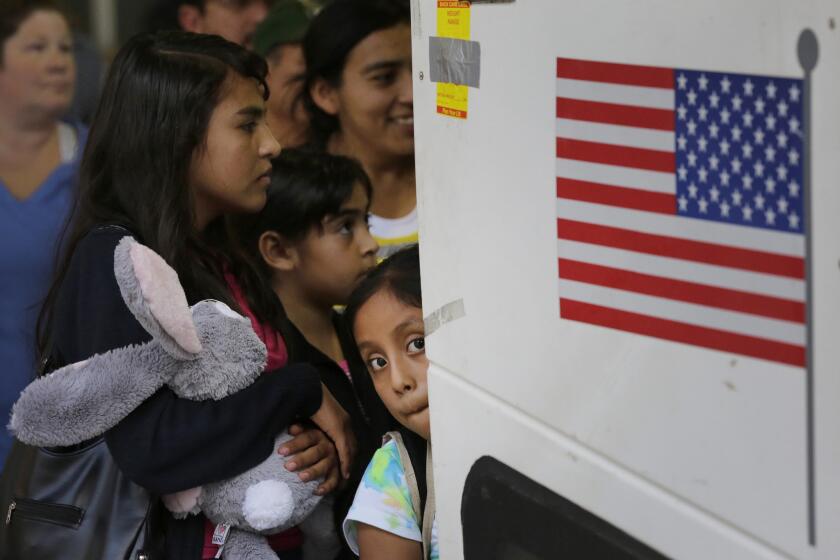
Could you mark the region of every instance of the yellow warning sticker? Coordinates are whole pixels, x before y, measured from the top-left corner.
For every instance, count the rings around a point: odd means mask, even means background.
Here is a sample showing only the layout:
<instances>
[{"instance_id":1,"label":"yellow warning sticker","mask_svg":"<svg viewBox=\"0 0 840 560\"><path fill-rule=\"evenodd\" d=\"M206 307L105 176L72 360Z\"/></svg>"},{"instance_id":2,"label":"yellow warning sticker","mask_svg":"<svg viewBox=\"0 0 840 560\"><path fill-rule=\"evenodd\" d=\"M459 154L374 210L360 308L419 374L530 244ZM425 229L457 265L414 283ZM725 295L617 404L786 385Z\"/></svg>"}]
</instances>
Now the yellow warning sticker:
<instances>
[{"instance_id":1,"label":"yellow warning sticker","mask_svg":"<svg viewBox=\"0 0 840 560\"><path fill-rule=\"evenodd\" d=\"M463 0L437 0L437 24L438 36L442 37L466 40L470 40L470 2ZM455 118L466 119L468 104L468 86L445 83L437 83L437 113Z\"/></svg>"},{"instance_id":2,"label":"yellow warning sticker","mask_svg":"<svg viewBox=\"0 0 840 560\"><path fill-rule=\"evenodd\" d=\"M448 116L463 119L467 119L468 99L468 87L449 83L437 83L437 113Z\"/></svg>"},{"instance_id":3,"label":"yellow warning sticker","mask_svg":"<svg viewBox=\"0 0 840 560\"><path fill-rule=\"evenodd\" d=\"M438 0L437 4L438 8L437 13L437 28L438 36L442 37L469 40L470 36L470 2L462 0Z\"/></svg>"}]
</instances>

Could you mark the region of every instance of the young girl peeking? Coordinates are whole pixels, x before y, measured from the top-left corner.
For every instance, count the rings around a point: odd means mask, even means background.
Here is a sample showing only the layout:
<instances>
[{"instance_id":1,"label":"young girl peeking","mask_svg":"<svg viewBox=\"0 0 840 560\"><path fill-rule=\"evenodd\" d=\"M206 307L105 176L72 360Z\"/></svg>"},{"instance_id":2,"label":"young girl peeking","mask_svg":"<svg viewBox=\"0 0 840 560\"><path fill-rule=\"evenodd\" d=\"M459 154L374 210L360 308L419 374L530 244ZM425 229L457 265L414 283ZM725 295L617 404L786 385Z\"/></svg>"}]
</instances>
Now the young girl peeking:
<instances>
[{"instance_id":1,"label":"young girl peeking","mask_svg":"<svg viewBox=\"0 0 840 560\"><path fill-rule=\"evenodd\" d=\"M417 447L418 436L430 443L430 430L427 385L428 362L425 350L418 250L416 245L396 252L365 278L351 296L345 314L354 334L377 393L387 409L405 429L387 434L385 444L376 451L363 477L343 526L346 539L353 550L364 560L426 560L439 558L434 508L433 487L421 473L430 473L430 445Z\"/></svg>"},{"instance_id":2,"label":"young girl peeking","mask_svg":"<svg viewBox=\"0 0 840 560\"><path fill-rule=\"evenodd\" d=\"M121 238L129 234L161 255L177 272L190 303L211 297L237 307L222 275L226 256L220 251L223 215L260 212L265 203L272 158L281 150L265 123L266 65L261 58L219 37L176 32L136 35L120 51L113 62L82 161L79 197L73 225L65 242L66 252L52 285L40 321L40 350L56 367L116 348L146 342L150 337L123 303L114 275L114 250ZM164 387L104 435L109 451L124 476L157 496L228 478L248 470L274 452L274 437L294 421L309 418L335 441L344 474L348 476L354 444L349 418L322 383L314 367L299 365L273 368L245 390L217 401L196 402L180 398ZM153 557L197 560L202 557L204 518L196 515L180 521L163 511L159 526L157 516L150 517L151 535L165 538L162 548L152 547ZM287 445L297 450L291 470L300 470L304 478L326 476L321 494L335 488L335 449L321 431L310 429ZM103 550L88 550L85 558L111 558L104 545L112 546L120 528L137 522L125 512L115 512L108 526L96 526ZM27 477L26 471L9 475Z\"/></svg>"},{"instance_id":3,"label":"young girl peeking","mask_svg":"<svg viewBox=\"0 0 840 560\"><path fill-rule=\"evenodd\" d=\"M370 205L371 187L368 177L356 161L345 157L285 148L273 161L272 177L265 208L255 216L244 216L234 222L234 231L242 256L232 267L250 308L261 323L269 325L282 336L290 363L308 363L317 366L322 381L350 416L357 443L357 454L348 483L335 497L335 519L340 522L348 511L353 493L367 464L392 421L377 397L349 330L335 307L347 304L350 294L364 276L375 266L378 246L368 230L367 218Z\"/></svg>"}]
</instances>

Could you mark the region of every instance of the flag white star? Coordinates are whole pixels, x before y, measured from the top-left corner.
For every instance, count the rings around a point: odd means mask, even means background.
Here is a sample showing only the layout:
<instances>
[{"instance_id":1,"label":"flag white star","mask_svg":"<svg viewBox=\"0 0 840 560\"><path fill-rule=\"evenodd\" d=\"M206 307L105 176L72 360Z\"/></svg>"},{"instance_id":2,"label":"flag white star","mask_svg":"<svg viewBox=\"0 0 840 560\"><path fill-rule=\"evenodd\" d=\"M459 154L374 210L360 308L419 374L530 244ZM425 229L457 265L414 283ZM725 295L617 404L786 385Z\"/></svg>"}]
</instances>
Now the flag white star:
<instances>
[{"instance_id":1,"label":"flag white star","mask_svg":"<svg viewBox=\"0 0 840 560\"><path fill-rule=\"evenodd\" d=\"M725 170L720 173L720 180L722 185L727 186L729 185L730 177L729 173Z\"/></svg>"},{"instance_id":2,"label":"flag white star","mask_svg":"<svg viewBox=\"0 0 840 560\"><path fill-rule=\"evenodd\" d=\"M678 198L679 210L683 212L687 211L688 203L688 201L683 194Z\"/></svg>"},{"instance_id":3,"label":"flag white star","mask_svg":"<svg viewBox=\"0 0 840 560\"><path fill-rule=\"evenodd\" d=\"M737 142L741 140L741 136L742 132L740 128L738 126L734 126L731 130L732 137L733 141Z\"/></svg>"},{"instance_id":4,"label":"flag white star","mask_svg":"<svg viewBox=\"0 0 840 560\"><path fill-rule=\"evenodd\" d=\"M768 208L765 212L766 223L769 225L773 225L775 224L775 220L776 214L772 209Z\"/></svg>"},{"instance_id":5,"label":"flag white star","mask_svg":"<svg viewBox=\"0 0 840 560\"><path fill-rule=\"evenodd\" d=\"M689 167L693 167L696 166L697 156L693 151L688 154L688 161Z\"/></svg>"},{"instance_id":6,"label":"flag white star","mask_svg":"<svg viewBox=\"0 0 840 560\"><path fill-rule=\"evenodd\" d=\"M774 160L776 152L774 148L771 146L767 146L765 150L765 154L767 162L771 162Z\"/></svg>"},{"instance_id":7,"label":"flag white star","mask_svg":"<svg viewBox=\"0 0 840 560\"><path fill-rule=\"evenodd\" d=\"M722 92L725 93L729 93L731 84L730 80L725 76L721 81L720 83Z\"/></svg>"},{"instance_id":8,"label":"flag white star","mask_svg":"<svg viewBox=\"0 0 840 560\"><path fill-rule=\"evenodd\" d=\"M677 138L678 145L678 149L683 151L686 149L687 141L687 140L683 134L679 134L681 135Z\"/></svg>"},{"instance_id":9,"label":"flag white star","mask_svg":"<svg viewBox=\"0 0 840 560\"><path fill-rule=\"evenodd\" d=\"M678 172L680 180L684 180L683 181L687 179L687 174L688 170L682 164L678 170Z\"/></svg>"},{"instance_id":10,"label":"flag white star","mask_svg":"<svg viewBox=\"0 0 840 560\"><path fill-rule=\"evenodd\" d=\"M724 125L729 123L730 113L727 109L724 108L720 113L721 121Z\"/></svg>"},{"instance_id":11,"label":"flag white star","mask_svg":"<svg viewBox=\"0 0 840 560\"><path fill-rule=\"evenodd\" d=\"M705 91L707 88L708 82L708 78L704 75L706 74L701 74L698 80L699 88L701 91Z\"/></svg>"},{"instance_id":12,"label":"flag white star","mask_svg":"<svg viewBox=\"0 0 840 560\"><path fill-rule=\"evenodd\" d=\"M690 120L687 124L688 129L688 133L691 137L692 136L696 134L697 124L692 120Z\"/></svg>"},{"instance_id":13,"label":"flag white star","mask_svg":"<svg viewBox=\"0 0 840 560\"><path fill-rule=\"evenodd\" d=\"M799 225L799 218L797 214L793 212L792 212L788 215L789 227L792 229L798 229Z\"/></svg>"},{"instance_id":14,"label":"flag white star","mask_svg":"<svg viewBox=\"0 0 840 560\"><path fill-rule=\"evenodd\" d=\"M690 198L695 199L696 199L698 191L698 187L693 183L691 183L688 188Z\"/></svg>"},{"instance_id":15,"label":"flag white star","mask_svg":"<svg viewBox=\"0 0 840 560\"><path fill-rule=\"evenodd\" d=\"M719 148L721 152L721 154L726 155L730 152L729 151L730 145L728 141L724 139L719 144Z\"/></svg>"},{"instance_id":16,"label":"flag white star","mask_svg":"<svg viewBox=\"0 0 840 560\"><path fill-rule=\"evenodd\" d=\"M742 119L744 126L749 127L753 126L752 125L753 119L753 115L749 112L745 112L742 116Z\"/></svg>"},{"instance_id":17,"label":"flag white star","mask_svg":"<svg viewBox=\"0 0 840 560\"><path fill-rule=\"evenodd\" d=\"M775 98L777 87L773 82L770 82L766 87L766 93L767 97L771 99Z\"/></svg>"},{"instance_id":18,"label":"flag white star","mask_svg":"<svg viewBox=\"0 0 840 560\"><path fill-rule=\"evenodd\" d=\"M696 104L697 94L692 88L687 94L688 104L690 105L694 105Z\"/></svg>"},{"instance_id":19,"label":"flag white star","mask_svg":"<svg viewBox=\"0 0 840 560\"><path fill-rule=\"evenodd\" d=\"M742 99L736 94L732 99L732 106L734 111L741 111Z\"/></svg>"},{"instance_id":20,"label":"flag white star","mask_svg":"<svg viewBox=\"0 0 840 560\"><path fill-rule=\"evenodd\" d=\"M789 88L789 93L791 101L796 103L799 99L800 93L801 93L798 87L794 84Z\"/></svg>"},{"instance_id":21,"label":"flag white star","mask_svg":"<svg viewBox=\"0 0 840 560\"><path fill-rule=\"evenodd\" d=\"M678 88L683 91L686 87L687 83L687 78L682 72L678 77L677 79L678 83Z\"/></svg>"},{"instance_id":22,"label":"flag white star","mask_svg":"<svg viewBox=\"0 0 840 560\"><path fill-rule=\"evenodd\" d=\"M741 161L736 158L731 161L731 165L733 173L737 174L740 173L741 169Z\"/></svg>"},{"instance_id":23,"label":"flag white star","mask_svg":"<svg viewBox=\"0 0 840 560\"><path fill-rule=\"evenodd\" d=\"M760 128L754 130L754 139L755 143L759 144L763 144L765 133Z\"/></svg>"},{"instance_id":24,"label":"flag white star","mask_svg":"<svg viewBox=\"0 0 840 560\"><path fill-rule=\"evenodd\" d=\"M700 213L704 213L703 214L707 213L708 203L702 196L698 202L699 208Z\"/></svg>"},{"instance_id":25,"label":"flag white star","mask_svg":"<svg viewBox=\"0 0 840 560\"><path fill-rule=\"evenodd\" d=\"M742 179L742 183L744 188L747 190L751 190L752 188L753 179L751 175L745 174Z\"/></svg>"},{"instance_id":26,"label":"flag white star","mask_svg":"<svg viewBox=\"0 0 840 560\"><path fill-rule=\"evenodd\" d=\"M767 129L770 130L774 129L776 124L776 118L772 115L768 115L765 119Z\"/></svg>"},{"instance_id":27,"label":"flag white star","mask_svg":"<svg viewBox=\"0 0 840 560\"><path fill-rule=\"evenodd\" d=\"M797 151L793 149L791 149L788 153L788 155L789 161L791 165L798 165L799 161L799 155Z\"/></svg>"},{"instance_id":28,"label":"flag white star","mask_svg":"<svg viewBox=\"0 0 840 560\"><path fill-rule=\"evenodd\" d=\"M777 108L779 116L783 117L787 116L787 112L789 107L785 101L783 100L777 104Z\"/></svg>"},{"instance_id":29,"label":"flag white star","mask_svg":"<svg viewBox=\"0 0 840 560\"><path fill-rule=\"evenodd\" d=\"M717 138L718 136L719 127L714 123L712 123L709 128L711 138Z\"/></svg>"},{"instance_id":30,"label":"flag white star","mask_svg":"<svg viewBox=\"0 0 840 560\"><path fill-rule=\"evenodd\" d=\"M734 205L736 206L740 206L742 201L742 195L739 190L735 190L732 194L732 200Z\"/></svg>"},{"instance_id":31,"label":"flag white star","mask_svg":"<svg viewBox=\"0 0 840 560\"><path fill-rule=\"evenodd\" d=\"M752 157L752 155L753 147L748 143L744 143L742 146L742 156L746 159L748 159Z\"/></svg>"},{"instance_id":32,"label":"flag white star","mask_svg":"<svg viewBox=\"0 0 840 560\"><path fill-rule=\"evenodd\" d=\"M759 177L763 176L764 169L764 165L759 161L757 161L754 165L753 167L755 176Z\"/></svg>"},{"instance_id":33,"label":"flag white star","mask_svg":"<svg viewBox=\"0 0 840 560\"><path fill-rule=\"evenodd\" d=\"M751 221L753 211L751 207L747 205L746 205L742 207L743 219L746 221Z\"/></svg>"},{"instance_id":34,"label":"flag white star","mask_svg":"<svg viewBox=\"0 0 840 560\"><path fill-rule=\"evenodd\" d=\"M788 136L782 131L776 135L778 146L781 148L785 148L787 145Z\"/></svg>"},{"instance_id":35,"label":"flag white star","mask_svg":"<svg viewBox=\"0 0 840 560\"><path fill-rule=\"evenodd\" d=\"M717 202L719 198L720 192L717 188L716 186L713 186L711 190L709 191L710 197L713 202Z\"/></svg>"},{"instance_id":36,"label":"flag white star","mask_svg":"<svg viewBox=\"0 0 840 560\"><path fill-rule=\"evenodd\" d=\"M763 99L761 98L757 98L754 104L755 110L755 111L760 114L764 112L765 107L765 103Z\"/></svg>"},{"instance_id":37,"label":"flag white star","mask_svg":"<svg viewBox=\"0 0 840 560\"><path fill-rule=\"evenodd\" d=\"M787 168L780 164L777 168L776 170L778 179L782 181L783 181L787 179L787 175L788 173Z\"/></svg>"},{"instance_id":38,"label":"flag white star","mask_svg":"<svg viewBox=\"0 0 840 560\"><path fill-rule=\"evenodd\" d=\"M698 110L698 114L700 122L701 121L705 121L707 120L708 110L705 106L701 106Z\"/></svg>"},{"instance_id":39,"label":"flag white star","mask_svg":"<svg viewBox=\"0 0 840 560\"><path fill-rule=\"evenodd\" d=\"M701 136L698 140L698 147L701 152L705 152L707 148L708 142L705 136Z\"/></svg>"},{"instance_id":40,"label":"flag white star","mask_svg":"<svg viewBox=\"0 0 840 560\"><path fill-rule=\"evenodd\" d=\"M775 190L776 183L772 177L768 177L765 181L765 188L768 193L772 194L776 191Z\"/></svg>"},{"instance_id":41,"label":"flag white star","mask_svg":"<svg viewBox=\"0 0 840 560\"><path fill-rule=\"evenodd\" d=\"M750 79L748 79L743 83L744 89L744 95L749 96L753 95L754 84L752 83Z\"/></svg>"},{"instance_id":42,"label":"flag white star","mask_svg":"<svg viewBox=\"0 0 840 560\"><path fill-rule=\"evenodd\" d=\"M719 159L714 155L712 155L709 159L710 167L711 169L716 170L718 169Z\"/></svg>"},{"instance_id":43,"label":"flag white star","mask_svg":"<svg viewBox=\"0 0 840 560\"><path fill-rule=\"evenodd\" d=\"M754 203L756 207L756 208L760 210L764 208L765 199L759 192L754 198Z\"/></svg>"},{"instance_id":44,"label":"flag white star","mask_svg":"<svg viewBox=\"0 0 840 560\"><path fill-rule=\"evenodd\" d=\"M799 132L799 127L800 123L796 117L792 117L788 122L790 130L790 132L795 133Z\"/></svg>"},{"instance_id":45,"label":"flag white star","mask_svg":"<svg viewBox=\"0 0 840 560\"><path fill-rule=\"evenodd\" d=\"M720 100L720 98L715 91L709 97L711 107L713 108L717 108Z\"/></svg>"},{"instance_id":46,"label":"flag white star","mask_svg":"<svg viewBox=\"0 0 840 560\"><path fill-rule=\"evenodd\" d=\"M791 181L788 185L789 195L792 197L798 197L800 188L799 187L798 183L794 182L796 181Z\"/></svg>"},{"instance_id":47,"label":"flag white star","mask_svg":"<svg viewBox=\"0 0 840 560\"><path fill-rule=\"evenodd\" d=\"M686 119L687 111L688 111L686 107L681 103L679 107L677 109L678 117L681 121Z\"/></svg>"},{"instance_id":48,"label":"flag white star","mask_svg":"<svg viewBox=\"0 0 840 560\"><path fill-rule=\"evenodd\" d=\"M787 212L788 207L788 203L786 199L784 197L780 197L777 201L777 205L779 212L783 214Z\"/></svg>"},{"instance_id":49,"label":"flag white star","mask_svg":"<svg viewBox=\"0 0 840 560\"><path fill-rule=\"evenodd\" d=\"M701 183L705 183L707 180L708 171L703 167L701 167L698 171L698 177Z\"/></svg>"},{"instance_id":50,"label":"flag white star","mask_svg":"<svg viewBox=\"0 0 840 560\"><path fill-rule=\"evenodd\" d=\"M730 207L728 203L724 200L720 205L720 210L722 218L723 217L729 217Z\"/></svg>"}]
</instances>

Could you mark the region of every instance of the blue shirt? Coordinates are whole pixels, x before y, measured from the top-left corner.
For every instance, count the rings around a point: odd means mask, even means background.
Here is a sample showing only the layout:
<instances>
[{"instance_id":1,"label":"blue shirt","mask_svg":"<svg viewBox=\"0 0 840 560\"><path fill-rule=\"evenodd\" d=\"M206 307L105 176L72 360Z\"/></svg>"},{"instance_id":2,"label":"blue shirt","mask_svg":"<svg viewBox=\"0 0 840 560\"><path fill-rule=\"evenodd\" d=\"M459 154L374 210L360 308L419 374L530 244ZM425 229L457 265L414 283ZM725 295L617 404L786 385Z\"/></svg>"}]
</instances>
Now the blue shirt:
<instances>
[{"instance_id":1,"label":"blue shirt","mask_svg":"<svg viewBox=\"0 0 840 560\"><path fill-rule=\"evenodd\" d=\"M23 200L14 198L0 179L0 427L0 467L4 463L13 439L6 429L12 404L16 401L21 391L34 377L36 358L35 325L39 311L50 285L56 257L56 245L62 233L74 200L80 157L87 135L87 130L78 125L76 154L71 161L61 163L29 197Z\"/></svg>"}]
</instances>

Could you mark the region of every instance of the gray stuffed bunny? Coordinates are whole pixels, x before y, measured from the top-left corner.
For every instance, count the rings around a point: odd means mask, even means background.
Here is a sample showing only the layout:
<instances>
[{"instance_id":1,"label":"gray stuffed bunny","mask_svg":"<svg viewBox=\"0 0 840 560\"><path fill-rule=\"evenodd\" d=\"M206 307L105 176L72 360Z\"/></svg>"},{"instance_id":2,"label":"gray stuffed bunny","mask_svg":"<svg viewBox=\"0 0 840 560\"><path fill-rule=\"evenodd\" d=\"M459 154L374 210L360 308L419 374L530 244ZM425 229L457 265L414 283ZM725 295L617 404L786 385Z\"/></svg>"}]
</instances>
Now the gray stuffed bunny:
<instances>
[{"instance_id":1,"label":"gray stuffed bunny","mask_svg":"<svg viewBox=\"0 0 840 560\"><path fill-rule=\"evenodd\" d=\"M140 324L153 336L150 342L109 351L57 370L29 384L13 408L9 428L20 441L33 446L60 447L78 444L103 434L166 384L180 397L193 400L220 399L251 385L262 372L266 361L266 348L253 331L250 321L219 301L203 300L190 308L175 271L156 253L127 236L116 247L114 261L115 274L123 299ZM237 477L162 497L165 505L178 517L201 511L215 524L231 526L223 547L223 559L278 560L261 534L272 534L300 524L306 538L305 559L333 558L339 546L334 532L330 503L313 494L320 481L304 482L284 467L285 458L273 453L264 462ZM292 437L286 433L279 435L275 448Z\"/></svg>"}]
</instances>

